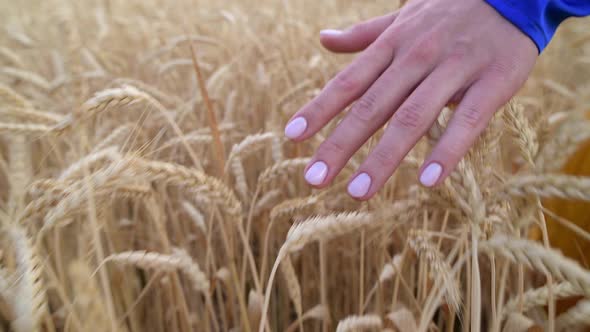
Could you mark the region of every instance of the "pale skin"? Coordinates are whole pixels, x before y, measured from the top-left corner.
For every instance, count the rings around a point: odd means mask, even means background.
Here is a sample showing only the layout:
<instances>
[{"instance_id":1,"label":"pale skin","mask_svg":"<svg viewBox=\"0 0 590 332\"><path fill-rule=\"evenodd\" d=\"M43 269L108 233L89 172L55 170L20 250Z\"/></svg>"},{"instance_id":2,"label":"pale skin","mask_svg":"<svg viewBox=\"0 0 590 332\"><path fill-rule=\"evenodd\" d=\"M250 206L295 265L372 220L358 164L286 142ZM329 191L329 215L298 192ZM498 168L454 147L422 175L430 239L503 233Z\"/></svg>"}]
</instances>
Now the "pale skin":
<instances>
[{"instance_id":1,"label":"pale skin","mask_svg":"<svg viewBox=\"0 0 590 332\"><path fill-rule=\"evenodd\" d=\"M360 52L356 59L329 81L320 94L298 111L287 124L285 131L287 137L298 142L310 138L351 105L350 110L336 128L318 148L305 170L305 178L309 184L317 188L327 187L357 150L374 134L387 123L383 136L351 178L348 187L349 195L360 200L367 200L376 194L391 176L406 155L432 125L445 105L455 101L458 105L444 133L420 169L418 179L424 186L432 187L442 182L453 170L488 124L494 113L506 103L522 86L530 74L538 55L538 49L529 38L482 0L412 0L399 11L363 22L343 31L325 30L320 33L321 43L332 52Z\"/></svg>"}]
</instances>

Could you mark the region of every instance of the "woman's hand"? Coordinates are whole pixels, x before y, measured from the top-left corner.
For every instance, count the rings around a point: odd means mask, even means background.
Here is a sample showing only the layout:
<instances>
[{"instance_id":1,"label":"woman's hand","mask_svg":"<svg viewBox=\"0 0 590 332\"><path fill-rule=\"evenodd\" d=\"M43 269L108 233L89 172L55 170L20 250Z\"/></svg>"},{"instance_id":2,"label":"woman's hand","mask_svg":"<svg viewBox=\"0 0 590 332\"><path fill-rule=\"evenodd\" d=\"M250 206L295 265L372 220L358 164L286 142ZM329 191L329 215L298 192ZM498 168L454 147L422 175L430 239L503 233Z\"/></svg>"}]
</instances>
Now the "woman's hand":
<instances>
[{"instance_id":1,"label":"woman's hand","mask_svg":"<svg viewBox=\"0 0 590 332\"><path fill-rule=\"evenodd\" d=\"M428 131L445 105L451 101L460 102L444 134L421 168L419 179L424 186L434 186L448 176L487 125L494 112L507 102L525 82L538 56L538 51L533 41L500 15L483 0L413 0L397 12L361 23L345 31L325 30L321 32L321 43L334 52L362 52L351 64L332 79L320 94L295 114L285 128L286 136L296 141L302 141L313 135L353 102L352 108L335 130L319 147L305 171L305 180L317 188L326 187L342 169L354 153L380 128L389 121L383 137L353 176L348 187L349 194L358 199L369 199L382 187L417 141Z\"/></svg>"}]
</instances>

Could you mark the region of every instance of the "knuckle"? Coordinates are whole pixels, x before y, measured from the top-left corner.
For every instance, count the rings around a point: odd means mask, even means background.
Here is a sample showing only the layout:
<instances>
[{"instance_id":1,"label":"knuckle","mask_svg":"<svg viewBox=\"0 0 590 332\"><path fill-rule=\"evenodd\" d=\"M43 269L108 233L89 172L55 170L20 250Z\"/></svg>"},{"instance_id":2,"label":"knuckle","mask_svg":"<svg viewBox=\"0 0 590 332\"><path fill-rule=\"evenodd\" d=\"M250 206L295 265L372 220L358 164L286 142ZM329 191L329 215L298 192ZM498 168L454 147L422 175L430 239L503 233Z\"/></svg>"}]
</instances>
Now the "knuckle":
<instances>
[{"instance_id":1,"label":"knuckle","mask_svg":"<svg viewBox=\"0 0 590 332\"><path fill-rule=\"evenodd\" d=\"M393 33L386 33L388 34L383 34L381 38L379 38L378 42L375 43L375 47L378 49L383 50L387 52L390 52L398 47L400 43L400 40L397 34Z\"/></svg>"},{"instance_id":2,"label":"knuckle","mask_svg":"<svg viewBox=\"0 0 590 332\"><path fill-rule=\"evenodd\" d=\"M352 26L349 31L351 34L358 35L363 35L369 32L370 31L368 23L359 23L359 24Z\"/></svg>"},{"instance_id":3,"label":"knuckle","mask_svg":"<svg viewBox=\"0 0 590 332\"><path fill-rule=\"evenodd\" d=\"M374 118L377 108L378 95L374 92L368 91L356 102L351 111L351 112L356 119L363 122L370 121Z\"/></svg>"},{"instance_id":4,"label":"knuckle","mask_svg":"<svg viewBox=\"0 0 590 332\"><path fill-rule=\"evenodd\" d=\"M483 121L483 116L482 112L480 108L474 105L469 105L464 108L459 112L456 113L458 124L463 127L471 130L480 128Z\"/></svg>"},{"instance_id":5,"label":"knuckle","mask_svg":"<svg viewBox=\"0 0 590 332\"><path fill-rule=\"evenodd\" d=\"M491 76L494 78L505 81L510 81L515 78L515 75L517 72L518 65L514 61L508 60L500 60L491 62L488 69Z\"/></svg>"},{"instance_id":6,"label":"knuckle","mask_svg":"<svg viewBox=\"0 0 590 332\"><path fill-rule=\"evenodd\" d=\"M466 60L473 56L473 48L470 42L466 41L458 41L454 46L450 52L448 56L449 60L456 63L462 63Z\"/></svg>"},{"instance_id":7,"label":"knuckle","mask_svg":"<svg viewBox=\"0 0 590 332\"><path fill-rule=\"evenodd\" d=\"M377 148L372 153L372 158L376 164L375 166L379 168L379 170L389 169L396 164L396 159L395 154L391 151L387 150L383 148Z\"/></svg>"},{"instance_id":8,"label":"knuckle","mask_svg":"<svg viewBox=\"0 0 590 332\"><path fill-rule=\"evenodd\" d=\"M318 155L326 156L330 156L341 155L345 152L345 148L343 144L342 144L337 140L332 138L328 138L322 143L321 144L318 149Z\"/></svg>"},{"instance_id":9,"label":"knuckle","mask_svg":"<svg viewBox=\"0 0 590 332\"><path fill-rule=\"evenodd\" d=\"M439 42L435 37L429 36L419 41L408 51L407 56L407 61L417 64L429 64L433 62L437 57L439 53Z\"/></svg>"},{"instance_id":10,"label":"knuckle","mask_svg":"<svg viewBox=\"0 0 590 332\"><path fill-rule=\"evenodd\" d=\"M321 119L326 117L328 114L327 109L324 103L321 98L318 97L311 100L309 104L306 108L306 116L310 122L321 121Z\"/></svg>"},{"instance_id":11,"label":"knuckle","mask_svg":"<svg viewBox=\"0 0 590 332\"><path fill-rule=\"evenodd\" d=\"M423 122L423 110L424 108L422 104L415 102L407 102L394 114L393 118L394 124L400 127L405 129L412 130L419 128Z\"/></svg>"},{"instance_id":12,"label":"knuckle","mask_svg":"<svg viewBox=\"0 0 590 332\"><path fill-rule=\"evenodd\" d=\"M445 141L444 143L437 147L437 151L439 156L443 156L443 157L447 164L456 164L463 157L466 152L466 148L462 140L456 140L454 141Z\"/></svg>"},{"instance_id":13,"label":"knuckle","mask_svg":"<svg viewBox=\"0 0 590 332\"><path fill-rule=\"evenodd\" d=\"M332 80L332 84L338 91L346 93L355 93L358 89L359 83L352 70L348 69L341 72Z\"/></svg>"}]
</instances>

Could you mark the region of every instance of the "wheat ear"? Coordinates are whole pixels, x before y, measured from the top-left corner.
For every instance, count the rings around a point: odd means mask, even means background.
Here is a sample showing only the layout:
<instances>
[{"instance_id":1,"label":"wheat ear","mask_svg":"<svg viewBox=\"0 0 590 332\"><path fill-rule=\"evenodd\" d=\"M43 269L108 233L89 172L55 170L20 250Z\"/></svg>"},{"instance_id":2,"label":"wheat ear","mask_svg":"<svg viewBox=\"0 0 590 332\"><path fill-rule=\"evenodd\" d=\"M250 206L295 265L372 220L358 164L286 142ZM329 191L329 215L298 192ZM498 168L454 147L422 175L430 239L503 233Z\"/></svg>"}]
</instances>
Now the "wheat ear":
<instances>
[{"instance_id":1,"label":"wheat ear","mask_svg":"<svg viewBox=\"0 0 590 332\"><path fill-rule=\"evenodd\" d=\"M242 211L242 207L240 202L231 189L226 186L219 180L200 171L176 164L137 158L131 158L132 169L142 175L147 176L153 180L166 182L175 185L192 188L201 187L205 190L210 197L222 199L227 206L231 215L236 216L240 215Z\"/></svg>"},{"instance_id":2,"label":"wheat ear","mask_svg":"<svg viewBox=\"0 0 590 332\"><path fill-rule=\"evenodd\" d=\"M295 307L298 319L302 318L302 300L301 289L293 264L289 255L287 255L281 263L280 268L282 274L286 282L289 296Z\"/></svg>"},{"instance_id":3,"label":"wheat ear","mask_svg":"<svg viewBox=\"0 0 590 332\"><path fill-rule=\"evenodd\" d=\"M545 174L543 175L531 175L515 176L507 181L499 193L497 199L502 199L508 196L519 196L523 197L528 196L551 197L589 201L590 199L590 177L581 177L557 174Z\"/></svg>"},{"instance_id":4,"label":"wheat ear","mask_svg":"<svg viewBox=\"0 0 590 332\"><path fill-rule=\"evenodd\" d=\"M205 222L205 219L201 212L191 203L187 201L183 201L182 206L186 213L188 214L195 225L203 234L207 234L207 226Z\"/></svg>"},{"instance_id":5,"label":"wheat ear","mask_svg":"<svg viewBox=\"0 0 590 332\"><path fill-rule=\"evenodd\" d=\"M229 163L233 158L237 157L244 158L262 148L269 143L270 143L278 136L272 132L265 132L267 133L256 134L247 136L240 142L234 145L233 146L228 157L227 162Z\"/></svg>"},{"instance_id":6,"label":"wheat ear","mask_svg":"<svg viewBox=\"0 0 590 332\"><path fill-rule=\"evenodd\" d=\"M590 300L580 300L575 306L564 313L558 316L556 320L556 330L561 331L567 331L575 327L590 326Z\"/></svg>"},{"instance_id":7,"label":"wheat ear","mask_svg":"<svg viewBox=\"0 0 590 332\"><path fill-rule=\"evenodd\" d=\"M271 221L277 219L285 217L290 217L299 212L303 211L307 212L311 212L319 201L319 196L315 195L302 198L297 198L286 200L277 205L271 210L270 217Z\"/></svg>"},{"instance_id":8,"label":"wheat ear","mask_svg":"<svg viewBox=\"0 0 590 332\"><path fill-rule=\"evenodd\" d=\"M83 175L83 170L87 168L90 169L95 166L103 164L106 161L113 162L120 159L123 157L119 154L118 147L112 146L92 153L71 164L68 168L63 171L58 178L58 180L62 180L71 179Z\"/></svg>"},{"instance_id":9,"label":"wheat ear","mask_svg":"<svg viewBox=\"0 0 590 332\"><path fill-rule=\"evenodd\" d=\"M78 109L72 114L66 117L61 123L57 125L56 129L62 131L71 126L78 120L82 119L83 120L93 117L107 109L110 108L127 105L136 102L143 100L151 100L148 95L132 86L127 85L120 88L107 89L97 92L93 97L89 99Z\"/></svg>"},{"instance_id":10,"label":"wheat ear","mask_svg":"<svg viewBox=\"0 0 590 332\"><path fill-rule=\"evenodd\" d=\"M53 89L53 84L43 77L36 73L29 71L21 69L10 67L5 67L1 69L2 73L13 78L21 80L39 88L45 91L49 91Z\"/></svg>"},{"instance_id":11,"label":"wheat ear","mask_svg":"<svg viewBox=\"0 0 590 332\"><path fill-rule=\"evenodd\" d=\"M590 122L585 119L582 116L576 115L559 125L553 136L543 147L540 151L536 159L536 165L538 170L542 172L551 172L560 170L564 164L574 152L578 149L580 144L590 138Z\"/></svg>"},{"instance_id":12,"label":"wheat ear","mask_svg":"<svg viewBox=\"0 0 590 332\"><path fill-rule=\"evenodd\" d=\"M564 256L556 250L549 249L535 242L525 240L515 239L504 236L498 235L487 241L480 243L480 248L503 256L508 259L528 266L543 273L553 275L561 280L570 282L573 286L583 291L585 295L590 295L590 272L581 267L578 263Z\"/></svg>"},{"instance_id":13,"label":"wheat ear","mask_svg":"<svg viewBox=\"0 0 590 332\"><path fill-rule=\"evenodd\" d=\"M514 312L509 315L507 320L502 331L505 332L523 332L536 331L541 329L537 326L536 326L534 321L520 313Z\"/></svg>"},{"instance_id":14,"label":"wheat ear","mask_svg":"<svg viewBox=\"0 0 590 332\"><path fill-rule=\"evenodd\" d=\"M26 123L22 124L14 123L0 123L0 133L3 133L17 135L40 135L49 133L54 131L54 127L38 124L34 124Z\"/></svg>"},{"instance_id":15,"label":"wheat ear","mask_svg":"<svg viewBox=\"0 0 590 332\"><path fill-rule=\"evenodd\" d=\"M304 167L310 162L310 158L297 158L293 159L289 159L279 162L263 171L258 179L258 185L263 186L269 185L273 181L282 176L293 173L295 171Z\"/></svg>"},{"instance_id":16,"label":"wheat ear","mask_svg":"<svg viewBox=\"0 0 590 332\"><path fill-rule=\"evenodd\" d=\"M528 120L524 114L524 107L515 101L508 102L508 104L503 114L506 122L516 142L521 154L530 165L534 165L534 160L538 153L539 149L537 134L533 129Z\"/></svg>"},{"instance_id":17,"label":"wheat ear","mask_svg":"<svg viewBox=\"0 0 590 332\"><path fill-rule=\"evenodd\" d=\"M144 269L152 269L162 271L172 272L180 269L190 280L195 290L202 292L206 294L210 288L209 280L201 270L197 263L193 261L186 251L179 249L175 249L171 255L144 251L127 251L111 255L105 258L105 263L111 261L120 264L132 265Z\"/></svg>"},{"instance_id":18,"label":"wheat ear","mask_svg":"<svg viewBox=\"0 0 590 332\"><path fill-rule=\"evenodd\" d=\"M522 309L523 313L535 307L548 305L549 297L549 290L547 286L542 287L529 290L523 294L521 300L521 296L512 299L504 306L504 314L508 314L511 312ZM585 294L583 290L574 286L569 281L564 281L564 282L554 285L552 290L554 298L557 300L575 296L580 296ZM520 307L520 303L522 303L522 307Z\"/></svg>"},{"instance_id":19,"label":"wheat ear","mask_svg":"<svg viewBox=\"0 0 590 332\"><path fill-rule=\"evenodd\" d=\"M336 329L336 332L350 332L371 331L378 330L382 328L383 323L381 319L378 315L370 314L371 315L355 316L357 315L350 316L340 321Z\"/></svg>"},{"instance_id":20,"label":"wheat ear","mask_svg":"<svg viewBox=\"0 0 590 332\"><path fill-rule=\"evenodd\" d=\"M443 257L439 250L431 243L429 242L428 237L423 231L412 229L409 233L408 244L410 248L415 251L417 255L426 259L435 274L441 278L442 285L445 289L445 297L448 304L452 307L455 312L459 311L461 304L461 294L459 286L456 280L452 276L451 267Z\"/></svg>"},{"instance_id":21,"label":"wheat ear","mask_svg":"<svg viewBox=\"0 0 590 332\"><path fill-rule=\"evenodd\" d=\"M41 319L45 312L47 307L45 288L43 282L43 267L32 241L26 233L26 231L17 225L11 225L8 232L13 244L16 256L17 272L19 276L17 287L12 303L15 319L12 323L14 330L18 332L38 331Z\"/></svg>"},{"instance_id":22,"label":"wheat ear","mask_svg":"<svg viewBox=\"0 0 590 332\"><path fill-rule=\"evenodd\" d=\"M406 308L403 307L399 309L388 314L387 317L395 326L399 331L418 331L418 326L414 316L412 312Z\"/></svg>"}]
</instances>

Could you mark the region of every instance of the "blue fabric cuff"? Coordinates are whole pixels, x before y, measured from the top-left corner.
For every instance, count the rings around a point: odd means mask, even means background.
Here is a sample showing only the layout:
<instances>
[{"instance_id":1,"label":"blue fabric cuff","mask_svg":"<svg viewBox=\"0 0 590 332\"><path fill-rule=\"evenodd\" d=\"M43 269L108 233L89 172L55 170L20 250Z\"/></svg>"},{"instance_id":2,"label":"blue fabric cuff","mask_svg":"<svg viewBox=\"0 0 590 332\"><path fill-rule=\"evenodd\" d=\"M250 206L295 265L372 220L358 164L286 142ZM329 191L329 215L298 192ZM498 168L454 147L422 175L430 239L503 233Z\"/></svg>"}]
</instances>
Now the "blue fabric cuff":
<instances>
[{"instance_id":1,"label":"blue fabric cuff","mask_svg":"<svg viewBox=\"0 0 590 332\"><path fill-rule=\"evenodd\" d=\"M524 33L531 38L538 48L540 54L548 44L551 38L538 23L539 18L534 19L529 16L530 9L526 11L523 7L523 4L517 4L513 1L505 0L484 0L490 5L496 9L496 11L518 28ZM525 3L527 1L521 1Z\"/></svg>"}]
</instances>

